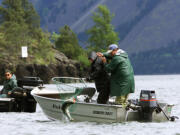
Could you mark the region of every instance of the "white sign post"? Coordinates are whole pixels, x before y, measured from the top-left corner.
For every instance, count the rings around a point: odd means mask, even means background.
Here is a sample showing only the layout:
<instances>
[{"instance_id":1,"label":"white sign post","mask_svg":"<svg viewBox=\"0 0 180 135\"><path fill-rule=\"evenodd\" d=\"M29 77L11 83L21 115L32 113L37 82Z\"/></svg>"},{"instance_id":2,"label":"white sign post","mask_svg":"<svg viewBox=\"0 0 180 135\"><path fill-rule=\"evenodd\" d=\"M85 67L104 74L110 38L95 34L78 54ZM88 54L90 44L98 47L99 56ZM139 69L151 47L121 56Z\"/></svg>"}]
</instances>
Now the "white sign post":
<instances>
[{"instance_id":1,"label":"white sign post","mask_svg":"<svg viewBox=\"0 0 180 135\"><path fill-rule=\"evenodd\" d=\"M28 53L27 49L28 51L27 46L22 46L21 48L22 54L22 58L27 58L28 57Z\"/></svg>"}]
</instances>

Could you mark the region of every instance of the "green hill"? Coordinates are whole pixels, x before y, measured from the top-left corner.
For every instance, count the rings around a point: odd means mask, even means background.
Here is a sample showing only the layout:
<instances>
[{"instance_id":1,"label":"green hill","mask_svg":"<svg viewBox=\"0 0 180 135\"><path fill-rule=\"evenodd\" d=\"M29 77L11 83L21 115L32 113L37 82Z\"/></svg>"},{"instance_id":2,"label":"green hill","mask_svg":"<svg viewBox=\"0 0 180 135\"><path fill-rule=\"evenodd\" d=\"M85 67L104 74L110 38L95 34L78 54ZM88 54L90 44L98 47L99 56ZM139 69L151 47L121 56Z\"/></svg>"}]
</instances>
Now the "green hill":
<instances>
[{"instance_id":1,"label":"green hill","mask_svg":"<svg viewBox=\"0 0 180 135\"><path fill-rule=\"evenodd\" d=\"M132 64L134 68L135 74L172 74L180 73L180 40L176 42L172 42L169 46L154 50L144 52L136 54L131 54L130 57Z\"/></svg>"},{"instance_id":2,"label":"green hill","mask_svg":"<svg viewBox=\"0 0 180 135\"><path fill-rule=\"evenodd\" d=\"M95 11L98 5L102 4L107 6L110 10L115 15L111 23L115 26L115 30L119 33L120 42L119 40L119 47L127 51L130 56L132 62L134 66L135 72L137 74L167 73L179 73L179 53L178 51L180 42L180 22L180 7L180 0L113 0L57 0L30 0L34 5L36 10L40 16L40 20L41 28L50 32L59 32L59 29L63 27L65 24L71 27L71 28L78 36L80 42L83 47L86 43L87 39L86 30L92 26L93 22L91 17L93 12Z\"/></svg>"},{"instance_id":3,"label":"green hill","mask_svg":"<svg viewBox=\"0 0 180 135\"><path fill-rule=\"evenodd\" d=\"M48 29L50 32L54 31L58 32L60 27L64 26L66 24L70 26L73 31L78 34L81 45L84 45L86 42L87 36L85 32L88 28L92 26L93 24L91 17L92 16L92 12L96 10L97 5L102 4L107 5L111 12L115 15L112 21L116 31L119 32L120 42L120 47L125 50L129 53L142 52L147 50L156 49L161 47L166 46L172 41L176 41L180 39L180 29L178 29L180 26L180 7L180 0L140 0L110 0L75 0L77 1L71 0L50 0L31 0L34 4L41 18L41 25L44 29Z\"/></svg>"}]
</instances>

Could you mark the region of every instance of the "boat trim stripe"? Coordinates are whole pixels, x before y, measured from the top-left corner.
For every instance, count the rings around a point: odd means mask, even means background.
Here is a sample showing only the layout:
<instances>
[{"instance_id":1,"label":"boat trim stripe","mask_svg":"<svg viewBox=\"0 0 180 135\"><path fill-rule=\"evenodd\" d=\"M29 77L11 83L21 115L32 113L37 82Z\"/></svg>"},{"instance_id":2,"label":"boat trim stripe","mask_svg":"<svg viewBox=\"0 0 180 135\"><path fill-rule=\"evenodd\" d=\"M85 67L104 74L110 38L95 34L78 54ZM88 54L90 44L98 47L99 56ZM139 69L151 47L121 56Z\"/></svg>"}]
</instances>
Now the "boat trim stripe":
<instances>
[{"instance_id":1,"label":"boat trim stripe","mask_svg":"<svg viewBox=\"0 0 180 135\"><path fill-rule=\"evenodd\" d=\"M144 99L140 99L140 101L158 101L156 99L152 99L148 100Z\"/></svg>"}]
</instances>

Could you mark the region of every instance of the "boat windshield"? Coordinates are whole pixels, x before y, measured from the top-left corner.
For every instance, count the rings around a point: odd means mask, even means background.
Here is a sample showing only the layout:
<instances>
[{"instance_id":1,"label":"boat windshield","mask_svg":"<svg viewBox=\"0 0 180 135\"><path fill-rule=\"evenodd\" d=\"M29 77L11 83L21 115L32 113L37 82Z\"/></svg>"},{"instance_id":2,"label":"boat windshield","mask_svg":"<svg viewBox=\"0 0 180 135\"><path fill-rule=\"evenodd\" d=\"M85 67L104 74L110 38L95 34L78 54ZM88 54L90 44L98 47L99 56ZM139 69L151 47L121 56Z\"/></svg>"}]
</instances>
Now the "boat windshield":
<instances>
[{"instance_id":1,"label":"boat windshield","mask_svg":"<svg viewBox=\"0 0 180 135\"><path fill-rule=\"evenodd\" d=\"M52 81L55 85L56 83L57 88L60 93L61 97L64 95L66 97L65 95L69 95L69 98L74 97L75 97L80 93L81 93L83 89L87 87L86 83L84 78L80 78L68 77L54 77L53 79L52 77Z\"/></svg>"}]
</instances>

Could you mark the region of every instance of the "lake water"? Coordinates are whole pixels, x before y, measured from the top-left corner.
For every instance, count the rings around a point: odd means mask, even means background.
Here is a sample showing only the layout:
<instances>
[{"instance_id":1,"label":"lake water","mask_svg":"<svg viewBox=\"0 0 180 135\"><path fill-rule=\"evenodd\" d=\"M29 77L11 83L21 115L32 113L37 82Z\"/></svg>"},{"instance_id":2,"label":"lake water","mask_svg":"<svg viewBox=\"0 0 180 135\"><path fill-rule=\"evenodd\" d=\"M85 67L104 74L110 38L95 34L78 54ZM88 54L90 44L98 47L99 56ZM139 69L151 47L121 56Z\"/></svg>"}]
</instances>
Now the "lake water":
<instances>
[{"instance_id":1,"label":"lake water","mask_svg":"<svg viewBox=\"0 0 180 135\"><path fill-rule=\"evenodd\" d=\"M0 113L0 135L180 135L180 119L173 122L151 123L132 122L116 123L111 124L91 122L79 122L57 121L52 121L47 118L44 114L39 106L37 106L37 111L34 113ZM139 98L140 90L145 89L152 90L156 90L156 95L157 99L161 101L170 103L175 105L172 111L172 115L180 117L180 75L155 75L151 76L135 76L136 89L135 93L130 95L130 98L135 98L133 99Z\"/></svg>"}]
</instances>

